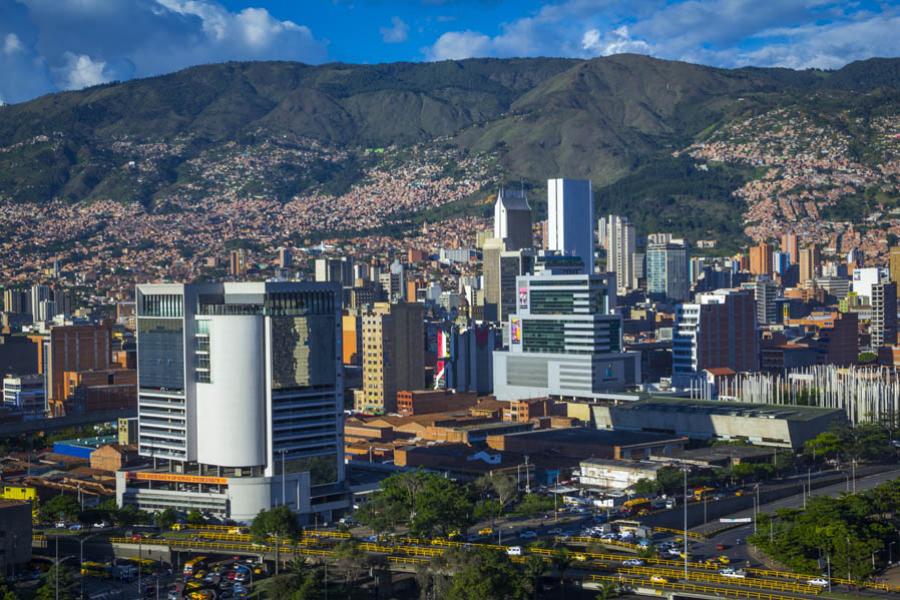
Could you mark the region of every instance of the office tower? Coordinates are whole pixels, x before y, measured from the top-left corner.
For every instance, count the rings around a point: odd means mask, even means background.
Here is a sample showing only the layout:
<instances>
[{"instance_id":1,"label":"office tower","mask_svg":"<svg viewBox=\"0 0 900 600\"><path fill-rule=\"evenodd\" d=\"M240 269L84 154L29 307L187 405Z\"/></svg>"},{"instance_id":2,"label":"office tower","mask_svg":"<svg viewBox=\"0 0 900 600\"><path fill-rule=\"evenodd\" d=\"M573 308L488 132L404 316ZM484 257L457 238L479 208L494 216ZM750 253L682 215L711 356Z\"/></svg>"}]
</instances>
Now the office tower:
<instances>
[{"instance_id":1,"label":"office tower","mask_svg":"<svg viewBox=\"0 0 900 600\"><path fill-rule=\"evenodd\" d=\"M549 241L546 247L550 250L581 257L584 262L585 273L593 273L594 261L593 236L592 226L593 220L593 198L590 180L558 179L548 179L548 229Z\"/></svg>"},{"instance_id":2,"label":"office tower","mask_svg":"<svg viewBox=\"0 0 900 600\"><path fill-rule=\"evenodd\" d=\"M890 275L888 269L877 267L871 267L869 268L859 268L855 270L852 275L852 291L856 293L862 300L865 304L871 304L871 300L874 286L880 283L887 283L890 279Z\"/></svg>"},{"instance_id":3,"label":"office tower","mask_svg":"<svg viewBox=\"0 0 900 600\"><path fill-rule=\"evenodd\" d=\"M336 284L300 282L228 282L216 283L138 285L136 290L139 398L139 453L153 464L152 470L117 472L117 504L155 511L167 508L197 510L220 518L248 522L261 510L284 504L300 516L301 523L333 520L332 511L345 509L342 415L343 383L341 366L340 291Z\"/></svg>"},{"instance_id":4,"label":"office tower","mask_svg":"<svg viewBox=\"0 0 900 600\"><path fill-rule=\"evenodd\" d=\"M35 323L46 323L52 320L58 313L57 303L53 300L41 300L38 307L37 312L34 319Z\"/></svg>"},{"instance_id":5,"label":"office tower","mask_svg":"<svg viewBox=\"0 0 900 600\"><path fill-rule=\"evenodd\" d=\"M484 299L484 319L490 321L499 321L500 292L500 256L505 250L505 244L502 239L491 238L485 240L482 252L482 264Z\"/></svg>"},{"instance_id":6,"label":"office tower","mask_svg":"<svg viewBox=\"0 0 900 600\"><path fill-rule=\"evenodd\" d=\"M787 252L774 252L772 255L772 265L774 274L778 275L783 279L787 275L790 268L791 267L790 256Z\"/></svg>"},{"instance_id":7,"label":"office tower","mask_svg":"<svg viewBox=\"0 0 900 600\"><path fill-rule=\"evenodd\" d=\"M469 392L481 395L493 393L493 352L497 348L500 337L500 331L490 324L470 325L462 327L453 325L440 331L439 346L439 354L435 378L437 383L439 373L443 372L443 387L461 392Z\"/></svg>"},{"instance_id":8,"label":"office tower","mask_svg":"<svg viewBox=\"0 0 900 600\"><path fill-rule=\"evenodd\" d=\"M648 245L653 244L666 244L673 241L673 233L653 233L648 235L646 241Z\"/></svg>"},{"instance_id":9,"label":"office tower","mask_svg":"<svg viewBox=\"0 0 900 600\"><path fill-rule=\"evenodd\" d=\"M100 324L76 324L51 327L49 333L43 339L39 349L39 363L47 385L47 403L50 416L58 417L66 414L66 395L65 372L112 369L112 333L110 323Z\"/></svg>"},{"instance_id":10,"label":"office tower","mask_svg":"<svg viewBox=\"0 0 900 600\"><path fill-rule=\"evenodd\" d=\"M26 418L40 418L45 416L46 402L44 379L41 375L23 375L19 376L9 375L2 380L3 407L11 411L23 413Z\"/></svg>"},{"instance_id":11,"label":"office tower","mask_svg":"<svg viewBox=\"0 0 900 600\"><path fill-rule=\"evenodd\" d=\"M519 276L529 274L534 271L535 253L533 249L523 249L511 251L500 252L500 291L498 307L498 313L500 322L506 322L510 314L515 311L518 294L516 283Z\"/></svg>"},{"instance_id":12,"label":"office tower","mask_svg":"<svg viewBox=\"0 0 900 600\"><path fill-rule=\"evenodd\" d=\"M891 346L897 344L897 282L882 282L872 285L871 296L872 318L870 324L871 346L876 349L883 346Z\"/></svg>"},{"instance_id":13,"label":"office tower","mask_svg":"<svg viewBox=\"0 0 900 600\"><path fill-rule=\"evenodd\" d=\"M23 290L15 288L9 288L4 290L4 301L3 308L4 312L16 314L28 314L29 295Z\"/></svg>"},{"instance_id":14,"label":"office tower","mask_svg":"<svg viewBox=\"0 0 900 600\"><path fill-rule=\"evenodd\" d=\"M285 247L283 247L278 249L278 266L283 269L290 268L293 264L293 255L290 249Z\"/></svg>"},{"instance_id":15,"label":"office tower","mask_svg":"<svg viewBox=\"0 0 900 600\"><path fill-rule=\"evenodd\" d=\"M632 272L633 276L632 287L635 289L639 289L643 286L646 290L646 253L636 253L632 254Z\"/></svg>"},{"instance_id":16,"label":"office tower","mask_svg":"<svg viewBox=\"0 0 900 600\"><path fill-rule=\"evenodd\" d=\"M370 312L362 316L363 374L363 393L357 398L356 411L370 413L396 413L396 395L399 390L422 390L425 385L424 308L422 304L399 303L395 304L375 303Z\"/></svg>"},{"instance_id":17,"label":"office tower","mask_svg":"<svg viewBox=\"0 0 900 600\"><path fill-rule=\"evenodd\" d=\"M688 274L688 252L686 243L681 240L673 240L666 243L652 243L648 246L646 262L647 282L647 293L652 299L679 301L687 300L690 293L690 284Z\"/></svg>"},{"instance_id":18,"label":"office tower","mask_svg":"<svg viewBox=\"0 0 900 600\"><path fill-rule=\"evenodd\" d=\"M774 324L779 321L778 317L776 299L778 295L778 286L771 280L760 276L754 283L753 287L757 310L757 323L761 325L769 325Z\"/></svg>"},{"instance_id":19,"label":"office tower","mask_svg":"<svg viewBox=\"0 0 900 600\"><path fill-rule=\"evenodd\" d=\"M853 274L854 270L863 266L865 261L865 254L858 248L853 248L847 253L846 262L846 268L849 274Z\"/></svg>"},{"instance_id":20,"label":"office tower","mask_svg":"<svg viewBox=\"0 0 900 600\"><path fill-rule=\"evenodd\" d=\"M505 240L507 250L516 250L533 247L532 220L531 208L528 203L524 189L500 188L494 208L494 238Z\"/></svg>"},{"instance_id":21,"label":"office tower","mask_svg":"<svg viewBox=\"0 0 900 600\"><path fill-rule=\"evenodd\" d=\"M756 303L750 292L744 291L723 290L700 295L697 302L679 305L676 309L673 337L673 383L679 387L686 387L696 382L704 370L712 368L729 368L736 372L757 371L759 363L759 344L757 330Z\"/></svg>"},{"instance_id":22,"label":"office tower","mask_svg":"<svg viewBox=\"0 0 900 600\"><path fill-rule=\"evenodd\" d=\"M233 277L241 277L245 275L248 267L247 262L247 253L245 249L241 248L239 249L231 250L229 254L229 275Z\"/></svg>"},{"instance_id":23,"label":"office tower","mask_svg":"<svg viewBox=\"0 0 900 600\"><path fill-rule=\"evenodd\" d=\"M814 280L818 276L819 270L820 256L818 247L813 245L804 248L799 251L799 285L806 285Z\"/></svg>"},{"instance_id":24,"label":"office tower","mask_svg":"<svg viewBox=\"0 0 900 600\"><path fill-rule=\"evenodd\" d=\"M790 264L799 264L799 249L798 238L795 233L787 233L782 235L780 247L781 251L787 253L790 258Z\"/></svg>"},{"instance_id":25,"label":"office tower","mask_svg":"<svg viewBox=\"0 0 900 600\"><path fill-rule=\"evenodd\" d=\"M608 245L607 231L608 227L606 217L600 217L597 222L597 246L604 249L607 249Z\"/></svg>"},{"instance_id":26,"label":"office tower","mask_svg":"<svg viewBox=\"0 0 900 600\"><path fill-rule=\"evenodd\" d=\"M315 282L334 282L343 287L352 287L354 283L353 260L346 257L341 257L337 258L317 258L315 262Z\"/></svg>"},{"instance_id":27,"label":"office tower","mask_svg":"<svg viewBox=\"0 0 900 600\"><path fill-rule=\"evenodd\" d=\"M46 319L39 319L40 306L40 302L50 300L50 289L48 285L36 284L31 287L30 294L30 314L32 314L34 323L46 321Z\"/></svg>"},{"instance_id":28,"label":"office tower","mask_svg":"<svg viewBox=\"0 0 900 600\"><path fill-rule=\"evenodd\" d=\"M623 296L635 287L634 260L636 241L635 227L629 223L627 218L615 215L610 215L606 220L607 231L606 236L607 263L606 272L616 273L618 293Z\"/></svg>"},{"instance_id":29,"label":"office tower","mask_svg":"<svg viewBox=\"0 0 900 600\"><path fill-rule=\"evenodd\" d=\"M499 400L514 400L549 396L596 398L605 392L621 390L640 382L640 353L623 351L621 314L610 314L610 291L606 280L598 274L571 273L565 265L560 272L546 262L544 268L518 279L519 298L516 313L510 316L510 350L494 351L494 393Z\"/></svg>"},{"instance_id":30,"label":"office tower","mask_svg":"<svg viewBox=\"0 0 900 600\"><path fill-rule=\"evenodd\" d=\"M900 298L900 246L896 246L890 248L889 263L890 280L893 282L898 284L898 298Z\"/></svg>"},{"instance_id":31,"label":"office tower","mask_svg":"<svg viewBox=\"0 0 900 600\"><path fill-rule=\"evenodd\" d=\"M750 248L749 257L749 270L752 275L771 275L773 270L772 261L772 247L767 243L763 242L758 245Z\"/></svg>"},{"instance_id":32,"label":"office tower","mask_svg":"<svg viewBox=\"0 0 900 600\"><path fill-rule=\"evenodd\" d=\"M405 268L398 260L394 260L389 267L388 272L388 284L385 288L390 302L398 302L402 301L406 292L406 281Z\"/></svg>"},{"instance_id":33,"label":"office tower","mask_svg":"<svg viewBox=\"0 0 900 600\"><path fill-rule=\"evenodd\" d=\"M696 284L704 270L705 265L706 267L707 258L703 257L691 257L688 262L689 270L689 280L691 285Z\"/></svg>"}]
</instances>

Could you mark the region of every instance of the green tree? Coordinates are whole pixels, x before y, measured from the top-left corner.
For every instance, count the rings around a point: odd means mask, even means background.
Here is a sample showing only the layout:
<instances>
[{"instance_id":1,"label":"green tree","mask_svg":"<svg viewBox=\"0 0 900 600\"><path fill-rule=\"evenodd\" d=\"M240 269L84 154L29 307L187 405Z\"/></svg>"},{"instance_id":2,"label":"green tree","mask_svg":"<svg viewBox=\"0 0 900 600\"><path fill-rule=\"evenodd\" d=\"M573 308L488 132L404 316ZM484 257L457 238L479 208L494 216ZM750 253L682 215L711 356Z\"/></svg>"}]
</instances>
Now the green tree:
<instances>
[{"instance_id":1,"label":"green tree","mask_svg":"<svg viewBox=\"0 0 900 600\"><path fill-rule=\"evenodd\" d=\"M38 589L35 596L35 600L73 600L75 583L74 577L70 569L63 565L52 567L46 572L43 583ZM59 592L57 595L57 584Z\"/></svg>"},{"instance_id":2,"label":"green tree","mask_svg":"<svg viewBox=\"0 0 900 600\"><path fill-rule=\"evenodd\" d=\"M250 533L254 540L261 542L265 541L268 537L276 535L285 539L291 539L296 538L300 530L295 516L288 507L281 505L268 510L264 509L257 514L254 518L249 529Z\"/></svg>"},{"instance_id":3,"label":"green tree","mask_svg":"<svg viewBox=\"0 0 900 600\"><path fill-rule=\"evenodd\" d=\"M540 555L531 554L526 557L523 567L525 589L532 598L539 598L541 590L541 579L546 569L546 565L544 560Z\"/></svg>"},{"instance_id":4,"label":"green tree","mask_svg":"<svg viewBox=\"0 0 900 600\"><path fill-rule=\"evenodd\" d=\"M633 492L637 495L656 495L660 490L660 485L658 481L647 478L640 478L632 487Z\"/></svg>"},{"instance_id":5,"label":"green tree","mask_svg":"<svg viewBox=\"0 0 900 600\"><path fill-rule=\"evenodd\" d=\"M514 501L518 494L518 483L515 477L506 473L492 473L483 476L476 482L476 486L491 490L494 493L502 508L504 508L513 501Z\"/></svg>"},{"instance_id":6,"label":"green tree","mask_svg":"<svg viewBox=\"0 0 900 600\"><path fill-rule=\"evenodd\" d=\"M516 568L505 553L480 549L473 552L464 552L457 562L450 587L445 597L449 600L515 600L527 597L527 591L523 575Z\"/></svg>"},{"instance_id":7,"label":"green tree","mask_svg":"<svg viewBox=\"0 0 900 600\"><path fill-rule=\"evenodd\" d=\"M334 549L333 563L336 571L343 575L345 587L348 591L348 598L353 585L362 575L366 570L368 566L368 556L366 552L361 549L356 541L352 540L344 540L337 545Z\"/></svg>"},{"instance_id":8,"label":"green tree","mask_svg":"<svg viewBox=\"0 0 900 600\"><path fill-rule=\"evenodd\" d=\"M821 433L814 438L804 443L804 452L815 460L820 459L835 458L839 455L843 445L841 438L835 431L827 431Z\"/></svg>"},{"instance_id":9,"label":"green tree","mask_svg":"<svg viewBox=\"0 0 900 600\"><path fill-rule=\"evenodd\" d=\"M60 519L66 520L75 519L81 510L80 503L72 496L59 494L40 506L40 513L43 520L50 521L54 521Z\"/></svg>"},{"instance_id":10,"label":"green tree","mask_svg":"<svg viewBox=\"0 0 900 600\"><path fill-rule=\"evenodd\" d=\"M466 529L474 512L474 507L464 487L450 480L431 473L417 472L408 472L390 476L381 482L380 488L359 512L360 522L378 532L392 531L401 525L406 525L414 536L433 537L437 535L446 535L452 531Z\"/></svg>"},{"instance_id":11,"label":"green tree","mask_svg":"<svg viewBox=\"0 0 900 600\"><path fill-rule=\"evenodd\" d=\"M157 526L163 530L169 530L177 521L177 515L174 510L170 508L167 508L157 513L156 512L154 519Z\"/></svg>"},{"instance_id":12,"label":"green tree","mask_svg":"<svg viewBox=\"0 0 900 600\"><path fill-rule=\"evenodd\" d=\"M570 552L567 548L562 548L551 558L553 567L557 572L559 576L560 593L560 597L565 597L565 586L566 574L573 564L573 558Z\"/></svg>"},{"instance_id":13,"label":"green tree","mask_svg":"<svg viewBox=\"0 0 900 600\"><path fill-rule=\"evenodd\" d=\"M516 516L529 517L544 513L548 511L553 511L554 507L554 500L549 497L537 494L525 494L522 498L518 505L514 508L513 512Z\"/></svg>"},{"instance_id":14,"label":"green tree","mask_svg":"<svg viewBox=\"0 0 900 600\"><path fill-rule=\"evenodd\" d=\"M199 510L193 509L187 513L186 519L187 523L192 525L201 524L205 523L205 519L203 515Z\"/></svg>"},{"instance_id":15,"label":"green tree","mask_svg":"<svg viewBox=\"0 0 900 600\"><path fill-rule=\"evenodd\" d=\"M676 494L683 490L683 474L680 469L673 467L663 467L656 472L656 479L661 491L667 495Z\"/></svg>"},{"instance_id":16,"label":"green tree","mask_svg":"<svg viewBox=\"0 0 900 600\"><path fill-rule=\"evenodd\" d=\"M0 576L0 600L17 600L17 596L14 591L10 588L5 579L1 574Z\"/></svg>"}]
</instances>

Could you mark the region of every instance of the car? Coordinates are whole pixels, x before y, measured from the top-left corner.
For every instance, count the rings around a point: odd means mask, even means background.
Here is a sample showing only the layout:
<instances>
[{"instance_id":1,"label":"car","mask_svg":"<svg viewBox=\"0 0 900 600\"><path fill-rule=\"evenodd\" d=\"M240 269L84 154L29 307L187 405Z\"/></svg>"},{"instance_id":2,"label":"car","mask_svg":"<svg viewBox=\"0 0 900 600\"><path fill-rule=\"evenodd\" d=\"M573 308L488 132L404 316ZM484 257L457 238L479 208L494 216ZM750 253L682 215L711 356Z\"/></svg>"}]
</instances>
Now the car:
<instances>
[{"instance_id":1,"label":"car","mask_svg":"<svg viewBox=\"0 0 900 600\"><path fill-rule=\"evenodd\" d=\"M110 523L104 520L95 523L91 526L94 528L100 529L104 529L110 527Z\"/></svg>"},{"instance_id":2,"label":"car","mask_svg":"<svg viewBox=\"0 0 900 600\"><path fill-rule=\"evenodd\" d=\"M640 559L627 559L622 561L622 565L632 567L639 567L644 565L644 561Z\"/></svg>"},{"instance_id":3,"label":"car","mask_svg":"<svg viewBox=\"0 0 900 600\"><path fill-rule=\"evenodd\" d=\"M587 561L588 557L584 554L577 553L572 556L574 560L579 562L583 562Z\"/></svg>"},{"instance_id":4,"label":"car","mask_svg":"<svg viewBox=\"0 0 900 600\"><path fill-rule=\"evenodd\" d=\"M723 555L722 555L716 558L716 560L720 563L726 565L730 564L730 560L727 556Z\"/></svg>"},{"instance_id":5,"label":"car","mask_svg":"<svg viewBox=\"0 0 900 600\"><path fill-rule=\"evenodd\" d=\"M491 527L484 527L478 530L478 535L483 536L488 536L493 534L495 530Z\"/></svg>"},{"instance_id":6,"label":"car","mask_svg":"<svg viewBox=\"0 0 900 600\"><path fill-rule=\"evenodd\" d=\"M671 556L681 556L682 552L682 551L674 547L671 547L666 550L667 554Z\"/></svg>"},{"instance_id":7,"label":"car","mask_svg":"<svg viewBox=\"0 0 900 600\"><path fill-rule=\"evenodd\" d=\"M68 527L68 530L73 531L79 531L83 529L83 527L80 523L76 523L71 525Z\"/></svg>"},{"instance_id":8,"label":"car","mask_svg":"<svg viewBox=\"0 0 900 600\"><path fill-rule=\"evenodd\" d=\"M59 521L55 523L55 528L60 529L66 529L68 524L64 521Z\"/></svg>"},{"instance_id":9,"label":"car","mask_svg":"<svg viewBox=\"0 0 900 600\"><path fill-rule=\"evenodd\" d=\"M538 537L536 532L529 530L527 530L520 533L519 537L523 539L534 539Z\"/></svg>"},{"instance_id":10,"label":"car","mask_svg":"<svg viewBox=\"0 0 900 600\"><path fill-rule=\"evenodd\" d=\"M826 587L829 585L829 581L822 577L817 577L819 578L814 578L807 581L807 584L819 587Z\"/></svg>"},{"instance_id":11,"label":"car","mask_svg":"<svg viewBox=\"0 0 900 600\"><path fill-rule=\"evenodd\" d=\"M509 556L521 556L522 554L522 548L519 546L510 546L512 547L508 547L506 551Z\"/></svg>"},{"instance_id":12,"label":"car","mask_svg":"<svg viewBox=\"0 0 900 600\"><path fill-rule=\"evenodd\" d=\"M176 590L169 590L167 593L167 600L180 600L181 596L179 592Z\"/></svg>"},{"instance_id":13,"label":"car","mask_svg":"<svg viewBox=\"0 0 900 600\"><path fill-rule=\"evenodd\" d=\"M210 572L205 575L203 579L205 583L214 583L215 581L219 576L218 574L214 572Z\"/></svg>"},{"instance_id":14,"label":"car","mask_svg":"<svg viewBox=\"0 0 900 600\"><path fill-rule=\"evenodd\" d=\"M638 546L642 548L648 548L652 545L652 541L647 539L642 539L637 542Z\"/></svg>"},{"instance_id":15,"label":"car","mask_svg":"<svg viewBox=\"0 0 900 600\"><path fill-rule=\"evenodd\" d=\"M742 569L725 568L718 571L718 574L724 577L735 578L746 578L746 572Z\"/></svg>"},{"instance_id":16,"label":"car","mask_svg":"<svg viewBox=\"0 0 900 600\"><path fill-rule=\"evenodd\" d=\"M662 576L658 575L654 575L649 579L653 583L669 583L668 579Z\"/></svg>"},{"instance_id":17,"label":"car","mask_svg":"<svg viewBox=\"0 0 900 600\"><path fill-rule=\"evenodd\" d=\"M722 543L718 543L717 545L716 543L715 549L718 551L722 551L728 549L728 547L726 544Z\"/></svg>"},{"instance_id":18,"label":"car","mask_svg":"<svg viewBox=\"0 0 900 600\"><path fill-rule=\"evenodd\" d=\"M743 545L744 543L744 542L743 538L737 538L735 541L735 545Z\"/></svg>"},{"instance_id":19,"label":"car","mask_svg":"<svg viewBox=\"0 0 900 600\"><path fill-rule=\"evenodd\" d=\"M563 533L561 528L552 528L547 531L548 536L549 535L553 535L555 536L562 535L562 532Z\"/></svg>"}]
</instances>

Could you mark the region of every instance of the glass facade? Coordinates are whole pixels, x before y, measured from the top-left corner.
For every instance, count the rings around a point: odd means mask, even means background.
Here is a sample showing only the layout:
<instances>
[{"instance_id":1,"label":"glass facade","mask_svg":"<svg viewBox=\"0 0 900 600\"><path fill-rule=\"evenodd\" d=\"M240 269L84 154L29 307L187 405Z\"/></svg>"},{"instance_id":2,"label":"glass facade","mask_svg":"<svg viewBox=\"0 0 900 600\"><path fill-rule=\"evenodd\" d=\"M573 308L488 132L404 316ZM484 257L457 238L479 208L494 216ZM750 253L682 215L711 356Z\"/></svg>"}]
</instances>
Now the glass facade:
<instances>
[{"instance_id":1,"label":"glass facade","mask_svg":"<svg viewBox=\"0 0 900 600\"><path fill-rule=\"evenodd\" d=\"M522 332L523 338L523 351L530 352L564 353L566 340L565 329L565 323L561 321L539 320L523 320Z\"/></svg>"},{"instance_id":2,"label":"glass facade","mask_svg":"<svg viewBox=\"0 0 900 600\"><path fill-rule=\"evenodd\" d=\"M314 456L286 460L284 467L287 474L303 472L310 472L310 477L311 485L315 486L334 483L338 481L338 475L337 454L326 454L328 455ZM279 463L277 473L280 474L280 469L281 465Z\"/></svg>"},{"instance_id":3,"label":"glass facade","mask_svg":"<svg viewBox=\"0 0 900 600\"><path fill-rule=\"evenodd\" d=\"M139 388L144 389L183 391L184 385L183 321L176 319L148 318L138 318L139 351L138 355L139 379Z\"/></svg>"},{"instance_id":4,"label":"glass facade","mask_svg":"<svg viewBox=\"0 0 900 600\"><path fill-rule=\"evenodd\" d=\"M573 292L564 290L532 290L530 294L530 312L533 314L573 314L575 305Z\"/></svg>"},{"instance_id":5,"label":"glass facade","mask_svg":"<svg viewBox=\"0 0 900 600\"><path fill-rule=\"evenodd\" d=\"M312 315L305 317L272 317L272 351L273 363L272 388L277 390L321 386L333 386L336 376L335 317L330 315Z\"/></svg>"},{"instance_id":6,"label":"glass facade","mask_svg":"<svg viewBox=\"0 0 900 600\"><path fill-rule=\"evenodd\" d=\"M179 294L150 294L141 296L141 306L138 314L142 316L159 317L183 317L183 296Z\"/></svg>"}]
</instances>

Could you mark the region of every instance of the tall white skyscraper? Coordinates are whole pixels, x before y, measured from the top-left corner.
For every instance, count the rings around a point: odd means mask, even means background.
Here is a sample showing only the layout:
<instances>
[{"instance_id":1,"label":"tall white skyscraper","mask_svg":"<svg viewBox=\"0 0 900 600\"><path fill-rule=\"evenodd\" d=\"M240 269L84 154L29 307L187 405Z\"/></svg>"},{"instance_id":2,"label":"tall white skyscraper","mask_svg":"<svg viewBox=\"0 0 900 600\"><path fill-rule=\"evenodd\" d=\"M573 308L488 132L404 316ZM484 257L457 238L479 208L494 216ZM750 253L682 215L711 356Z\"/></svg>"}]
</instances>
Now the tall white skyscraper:
<instances>
[{"instance_id":1,"label":"tall white skyscraper","mask_svg":"<svg viewBox=\"0 0 900 600\"><path fill-rule=\"evenodd\" d=\"M584 262L584 272L588 274L593 273L594 260L593 243L593 199L591 182L587 180L561 179L548 179L548 250L553 250L561 253L574 255L582 258Z\"/></svg>"},{"instance_id":2,"label":"tall white skyscraper","mask_svg":"<svg viewBox=\"0 0 900 600\"><path fill-rule=\"evenodd\" d=\"M634 257L636 245L636 234L634 226L630 224L627 218L616 215L610 215L605 219L606 229L607 271L617 273L617 290L620 295L626 294L637 285L634 267Z\"/></svg>"},{"instance_id":3,"label":"tall white skyscraper","mask_svg":"<svg viewBox=\"0 0 900 600\"><path fill-rule=\"evenodd\" d=\"M308 522L317 513L321 520L332 521L332 511L346 509L349 500L342 490L344 479L342 420L343 394L341 362L341 293L337 283L266 282L231 283L151 284L136 286L139 454L153 464L151 469L117 473L117 503L152 511L189 508L240 521L250 521L260 510L284 503Z\"/></svg>"},{"instance_id":4,"label":"tall white skyscraper","mask_svg":"<svg viewBox=\"0 0 900 600\"><path fill-rule=\"evenodd\" d=\"M42 302L50 300L50 290L49 286L41 284L34 284L30 291L30 311L33 317L33 322L38 323L43 321L40 314L40 306Z\"/></svg>"}]
</instances>

